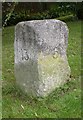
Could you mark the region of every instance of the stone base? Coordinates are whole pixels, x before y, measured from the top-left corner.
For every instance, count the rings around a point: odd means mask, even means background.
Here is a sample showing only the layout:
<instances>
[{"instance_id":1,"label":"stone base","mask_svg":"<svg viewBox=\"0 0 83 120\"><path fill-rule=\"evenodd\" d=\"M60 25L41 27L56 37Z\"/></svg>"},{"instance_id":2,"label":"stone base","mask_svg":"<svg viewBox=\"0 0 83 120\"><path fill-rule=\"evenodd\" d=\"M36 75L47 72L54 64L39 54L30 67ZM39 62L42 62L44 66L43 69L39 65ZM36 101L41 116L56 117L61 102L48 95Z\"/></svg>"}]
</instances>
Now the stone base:
<instances>
[{"instance_id":1,"label":"stone base","mask_svg":"<svg viewBox=\"0 0 83 120\"><path fill-rule=\"evenodd\" d=\"M35 62L31 60L28 61L23 63L18 64L15 66L16 72L15 74L18 81L17 82L19 86L20 84L20 88L23 90L29 95L41 97L47 96L50 93L56 88L61 86L62 85L69 79L70 73L70 68L67 61L64 57L62 57L57 53L53 55L44 55L43 53L39 53L37 62Z\"/></svg>"}]
</instances>

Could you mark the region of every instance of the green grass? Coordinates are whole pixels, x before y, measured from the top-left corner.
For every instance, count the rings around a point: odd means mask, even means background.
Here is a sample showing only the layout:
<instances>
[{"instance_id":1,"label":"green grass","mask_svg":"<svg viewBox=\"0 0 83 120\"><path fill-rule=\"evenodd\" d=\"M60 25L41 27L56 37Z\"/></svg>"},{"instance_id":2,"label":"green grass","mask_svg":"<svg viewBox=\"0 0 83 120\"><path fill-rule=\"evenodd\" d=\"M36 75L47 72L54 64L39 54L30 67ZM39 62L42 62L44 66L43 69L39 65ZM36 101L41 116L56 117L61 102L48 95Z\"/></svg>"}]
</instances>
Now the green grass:
<instances>
[{"instance_id":1,"label":"green grass","mask_svg":"<svg viewBox=\"0 0 83 120\"><path fill-rule=\"evenodd\" d=\"M1 80L2 74L2 36L1 38L2 34L2 31L0 29L0 120L2 117L2 111L1 113L2 109L2 84Z\"/></svg>"},{"instance_id":2,"label":"green grass","mask_svg":"<svg viewBox=\"0 0 83 120\"><path fill-rule=\"evenodd\" d=\"M76 15L75 17L72 13L71 15L63 16L55 19L57 19L65 22L70 21L75 21L76 18L77 20Z\"/></svg>"},{"instance_id":3,"label":"green grass","mask_svg":"<svg viewBox=\"0 0 83 120\"><path fill-rule=\"evenodd\" d=\"M43 99L39 98L34 98L26 95L19 89L17 87L15 83L14 70L14 27L6 27L3 31L3 47L2 45L3 53L2 59L3 61L3 67L2 65L3 71L3 90L2 88L3 96L3 101L2 103L3 107L2 114L3 118L81 118L81 83L80 78L81 78L80 74L81 60L81 54L80 56L81 48L81 21L78 21L74 22L67 22L67 24L69 28L70 33L69 34L68 50L67 51L69 64L71 68L71 81L70 81L64 85L64 86L57 89L51 94L47 97Z\"/></svg>"}]
</instances>

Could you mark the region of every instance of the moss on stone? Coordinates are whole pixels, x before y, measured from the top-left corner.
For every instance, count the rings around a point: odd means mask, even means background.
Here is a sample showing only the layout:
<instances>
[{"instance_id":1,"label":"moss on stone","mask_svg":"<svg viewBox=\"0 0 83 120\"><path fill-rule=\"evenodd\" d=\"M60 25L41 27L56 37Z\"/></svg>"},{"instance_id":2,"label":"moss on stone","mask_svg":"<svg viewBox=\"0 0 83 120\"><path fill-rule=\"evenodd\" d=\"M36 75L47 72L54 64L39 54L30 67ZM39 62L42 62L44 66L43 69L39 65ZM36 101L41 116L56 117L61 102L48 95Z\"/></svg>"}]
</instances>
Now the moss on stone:
<instances>
[{"instance_id":1,"label":"moss on stone","mask_svg":"<svg viewBox=\"0 0 83 120\"><path fill-rule=\"evenodd\" d=\"M41 71L42 76L47 77L52 76L56 76L56 74L60 75L58 74L64 74L63 72L65 71L65 73L68 71L68 66L67 62L65 62L61 56L57 53L53 55L48 54L50 55L45 55L44 57L43 53L40 53L38 59L38 64L40 68L40 73Z\"/></svg>"}]
</instances>

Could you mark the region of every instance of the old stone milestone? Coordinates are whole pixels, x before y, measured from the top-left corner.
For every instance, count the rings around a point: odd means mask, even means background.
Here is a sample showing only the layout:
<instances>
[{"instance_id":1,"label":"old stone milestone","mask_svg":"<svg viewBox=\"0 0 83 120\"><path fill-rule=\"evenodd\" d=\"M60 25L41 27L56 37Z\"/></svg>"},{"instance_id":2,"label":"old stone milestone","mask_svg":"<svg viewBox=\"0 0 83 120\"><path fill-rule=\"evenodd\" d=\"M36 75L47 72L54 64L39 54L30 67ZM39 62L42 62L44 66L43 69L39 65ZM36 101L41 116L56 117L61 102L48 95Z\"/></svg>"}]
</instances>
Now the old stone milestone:
<instances>
[{"instance_id":1,"label":"old stone milestone","mask_svg":"<svg viewBox=\"0 0 83 120\"><path fill-rule=\"evenodd\" d=\"M15 51L15 71L16 81L17 83L23 91L29 95L35 96L42 97L46 96L58 87L62 85L69 79L70 73L70 69L67 58L66 53L68 42L68 29L66 23L63 22L59 20L52 20L48 19L50 20L37 20L21 22L16 25L15 30L15 41L14 45Z\"/></svg>"}]
</instances>

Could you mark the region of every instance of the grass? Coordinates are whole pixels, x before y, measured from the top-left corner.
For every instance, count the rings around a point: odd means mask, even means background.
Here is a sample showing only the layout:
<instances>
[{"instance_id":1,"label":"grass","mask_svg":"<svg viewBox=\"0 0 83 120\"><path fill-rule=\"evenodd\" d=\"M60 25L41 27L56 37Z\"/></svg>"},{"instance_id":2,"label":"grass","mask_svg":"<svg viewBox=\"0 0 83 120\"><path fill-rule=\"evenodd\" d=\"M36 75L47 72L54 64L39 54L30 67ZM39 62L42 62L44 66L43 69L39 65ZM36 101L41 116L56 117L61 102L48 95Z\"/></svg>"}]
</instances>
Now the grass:
<instances>
[{"instance_id":1,"label":"grass","mask_svg":"<svg viewBox=\"0 0 83 120\"><path fill-rule=\"evenodd\" d=\"M73 20L71 21L75 21L76 18L77 20L76 15L75 17L72 13L71 15L63 16L56 19L58 19L65 22Z\"/></svg>"},{"instance_id":2,"label":"grass","mask_svg":"<svg viewBox=\"0 0 83 120\"><path fill-rule=\"evenodd\" d=\"M3 65L2 67L3 71L2 75L3 81L3 90L2 88L3 95L3 99L2 103L3 107L2 114L3 118L81 118L81 79L80 81L81 75L80 77L81 58L81 21L78 21L74 22L67 22L68 27L70 32L69 35L68 49L67 51L69 64L71 68L71 81L69 81L63 86L57 89L51 94L47 97L43 99L39 98L34 98L26 95L19 89L17 87L15 83L14 70L14 30L14 26L10 27L6 27L3 31L3 35L2 36L3 40L3 44L2 48L3 52L2 61L3 59Z\"/></svg>"},{"instance_id":3,"label":"grass","mask_svg":"<svg viewBox=\"0 0 83 120\"><path fill-rule=\"evenodd\" d=\"M0 52L1 50L0 55L0 120L2 117L2 112L1 114L2 108L2 84L1 80L2 74L2 39L1 35L2 37L2 32L0 28Z\"/></svg>"}]
</instances>

